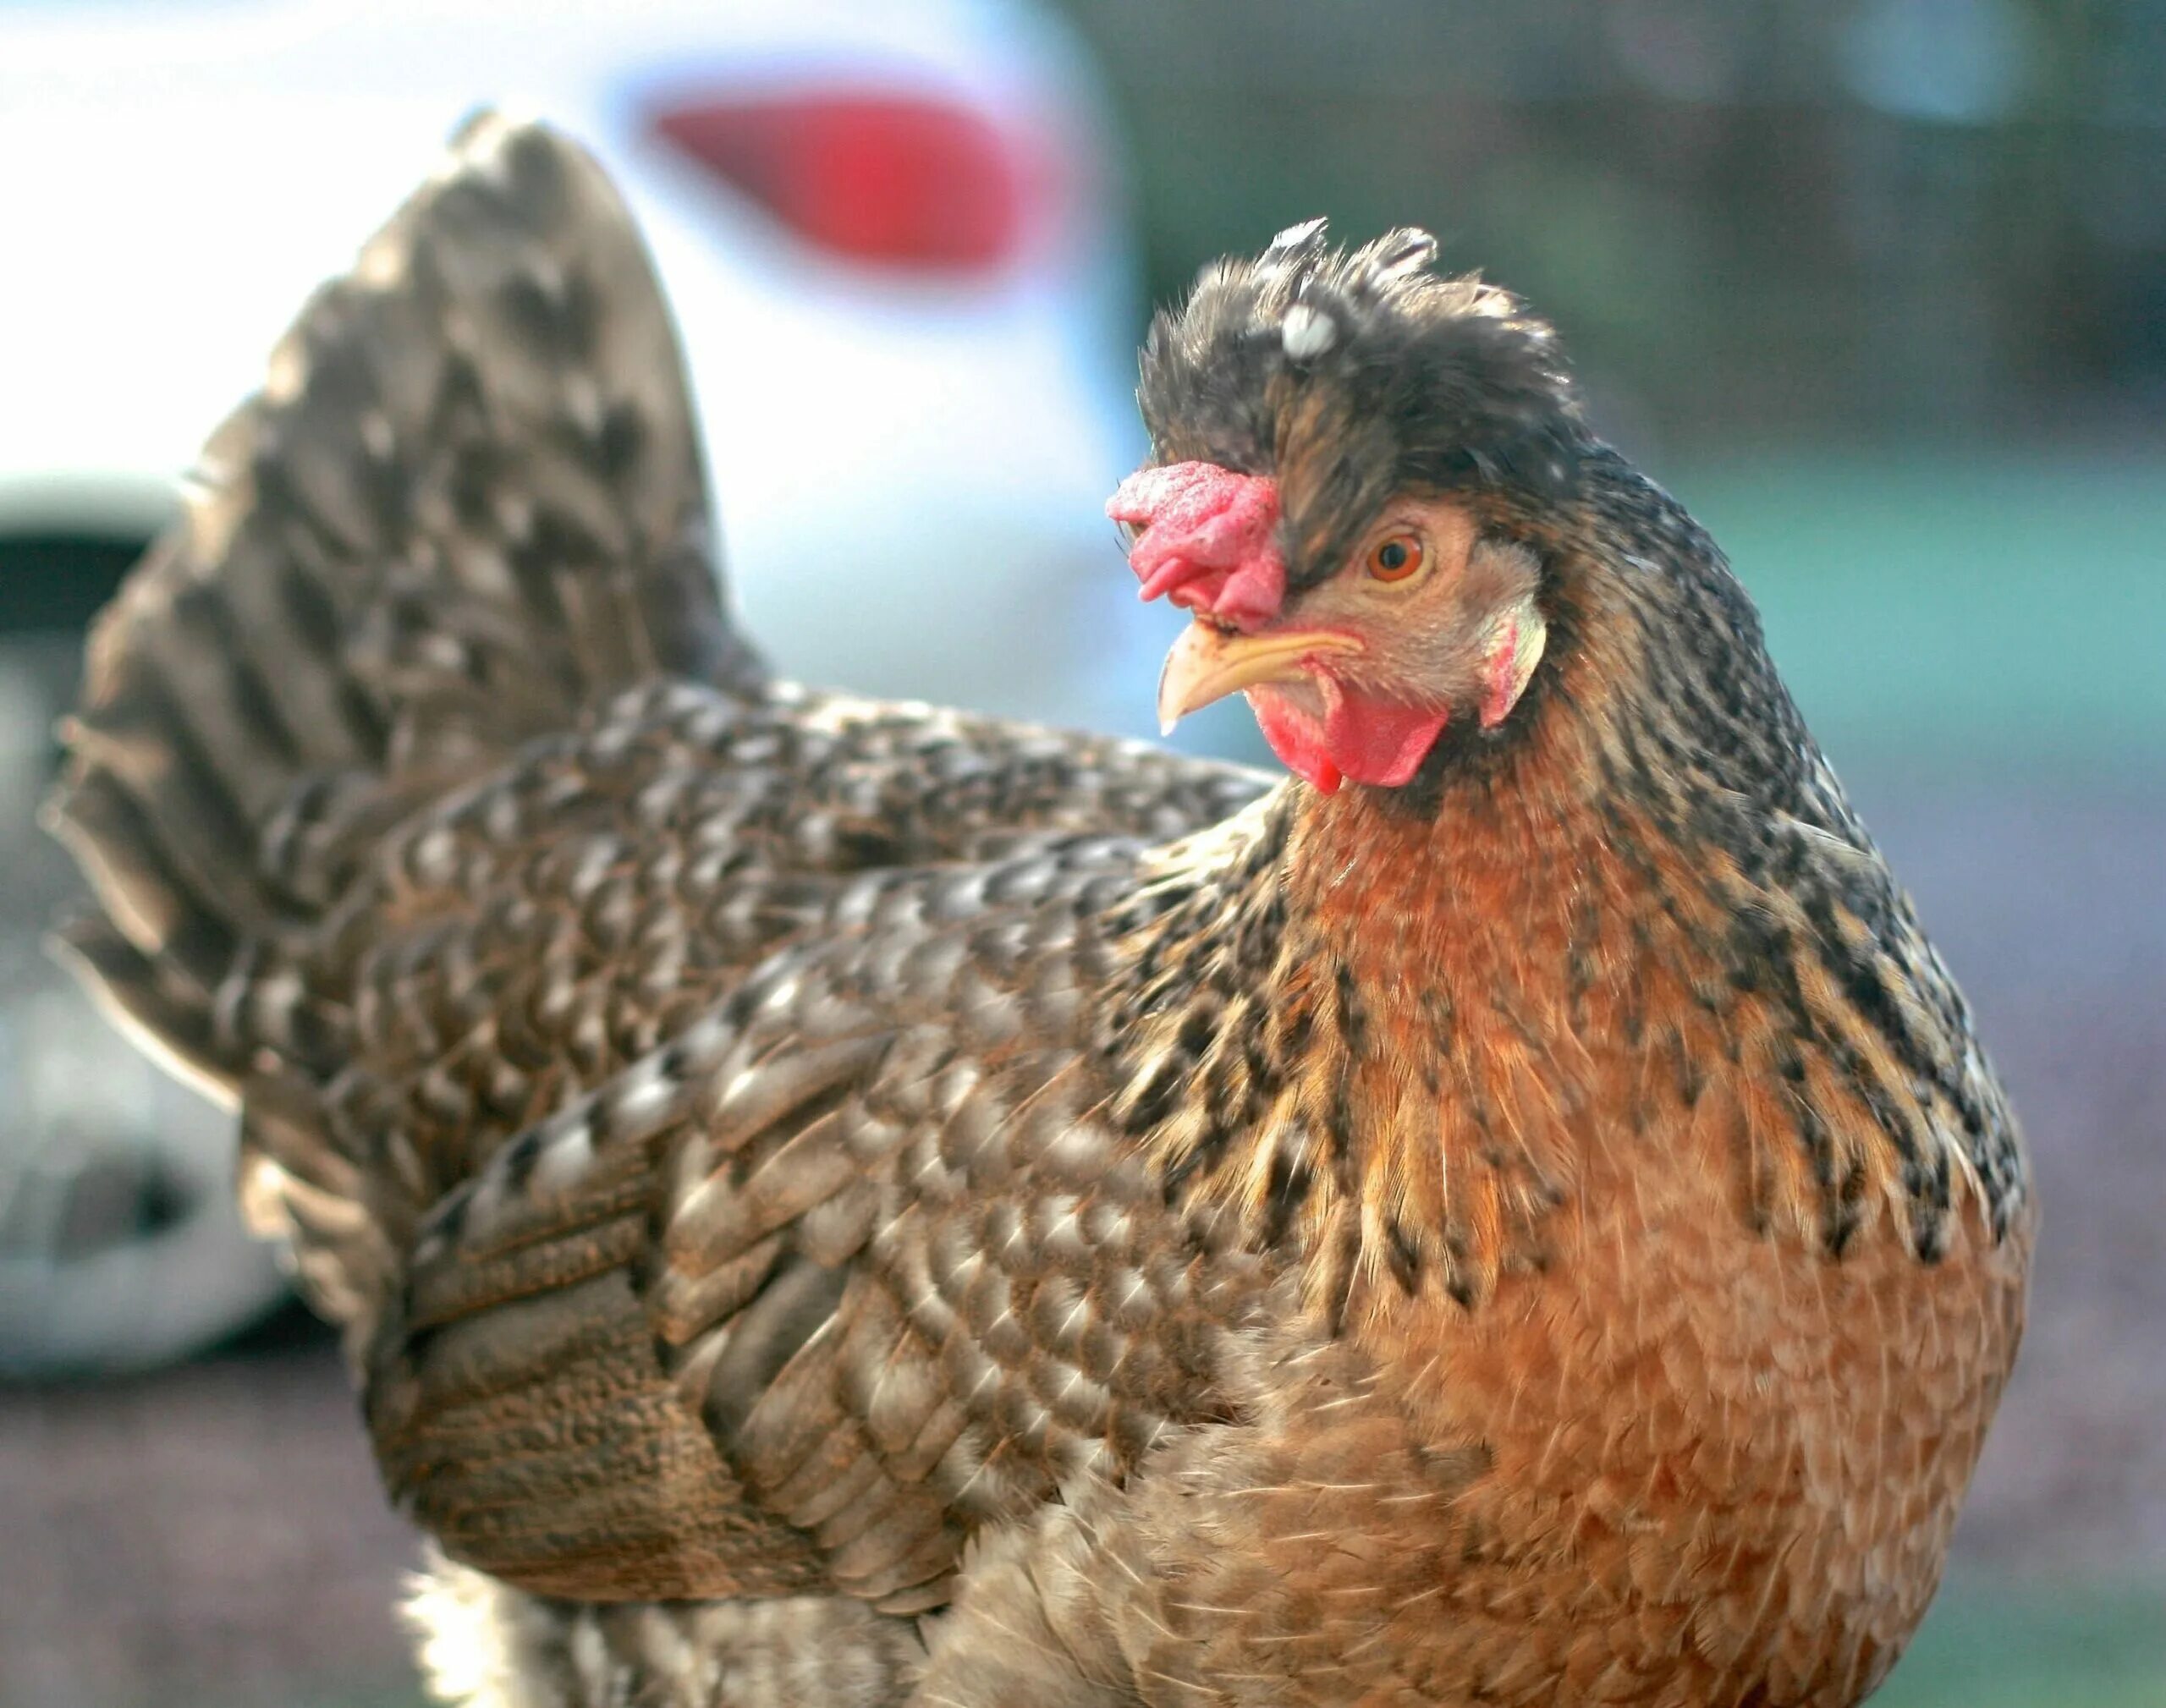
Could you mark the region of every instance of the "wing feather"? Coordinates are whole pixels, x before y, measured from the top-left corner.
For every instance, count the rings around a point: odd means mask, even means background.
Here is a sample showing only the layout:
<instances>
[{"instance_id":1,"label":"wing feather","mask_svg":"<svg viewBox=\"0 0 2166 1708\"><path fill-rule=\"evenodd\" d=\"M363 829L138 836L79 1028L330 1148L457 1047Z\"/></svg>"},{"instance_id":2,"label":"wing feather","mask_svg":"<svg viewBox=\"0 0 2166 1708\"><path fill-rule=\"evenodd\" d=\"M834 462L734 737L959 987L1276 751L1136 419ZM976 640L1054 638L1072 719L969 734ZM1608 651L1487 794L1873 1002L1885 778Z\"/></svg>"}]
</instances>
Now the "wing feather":
<instances>
[{"instance_id":1,"label":"wing feather","mask_svg":"<svg viewBox=\"0 0 2166 1708\"><path fill-rule=\"evenodd\" d=\"M1017 856L1047 870L948 867L894 878L874 925L776 953L684 1035L533 1133L512 1140L434 1216L416 1245L409 1317L377 1381L410 1396L377 1439L393 1489L459 1557L531 1587L531 1536L472 1518L505 1493L498 1454L525 1453L526 1477L564 1476L563 1501L583 1499L584 1461L542 1456L504 1420L542 1404L608 1405L583 1425L657 1463L652 1442L692 1421L734 1504L704 1507L643 1471L607 1515L628 1548L666 1522L677 1527L681 1564L712 1569L755 1511L833 1587L892 1612L937 1604L976 1528L1023 1513L1084 1471L1115 1475L1168 1425L1220 1414L1207 1345L1254 1304L1236 1276L1205 1296L1162 1256L1190 1239L1141 1162L1113 1141L1086 1040L1066 1017L1080 968L1050 980L1014 942L1097 961L1080 898L1099 899L1108 873L1136 870L1136 845L1102 838ZM644 1379L606 1393L581 1375L587 1340L536 1332L531 1315L558 1294L583 1301L577 1325L618 1333L610 1355ZM461 1386L477 1354L439 1364L502 1322L489 1406ZM624 1549L605 1554L588 1532L583 1595L624 1581ZM723 1592L705 1576L675 1582L672 1595ZM636 1294L642 1333L612 1313ZM650 1401L666 1391L677 1415L665 1426ZM547 1508L559 1495L536 1484L524 1496ZM462 1469L473 1458L492 1463L486 1482ZM642 1489L654 1510L628 1512Z\"/></svg>"}]
</instances>

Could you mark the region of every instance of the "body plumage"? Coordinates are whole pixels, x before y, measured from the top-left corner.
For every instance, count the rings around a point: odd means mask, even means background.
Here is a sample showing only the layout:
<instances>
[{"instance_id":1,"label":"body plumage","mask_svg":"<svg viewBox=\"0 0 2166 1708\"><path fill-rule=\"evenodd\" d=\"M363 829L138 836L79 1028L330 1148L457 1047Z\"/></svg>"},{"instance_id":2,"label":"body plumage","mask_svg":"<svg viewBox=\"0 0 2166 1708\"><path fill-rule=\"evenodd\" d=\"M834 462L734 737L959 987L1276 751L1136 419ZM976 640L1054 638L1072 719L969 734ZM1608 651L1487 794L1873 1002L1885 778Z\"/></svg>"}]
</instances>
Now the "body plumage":
<instances>
[{"instance_id":1,"label":"body plumage","mask_svg":"<svg viewBox=\"0 0 2166 1708\"><path fill-rule=\"evenodd\" d=\"M1877 1683L1921 1615L2020 1332L2031 1217L2020 1140L1957 993L1768 664L1752 610L1703 533L1581 426L1549 332L1500 292L1433 277L1416 233L1341 255L1310 227L1207 277L1145 356L1155 468L1117 499L1146 585L1196 612L1163 689L1169 709L1241 688L1300 779L772 682L718 604L696 444L667 318L625 216L590 162L549 132L487 118L282 346L269 387L212 442L204 489L100 626L57 816L99 889L73 947L114 1008L241 1111L243 1194L346 1338L387 1488L443 1551L418 1604L438 1689L480 1705L1559 1703L1848 1705Z\"/></svg>"}]
</instances>

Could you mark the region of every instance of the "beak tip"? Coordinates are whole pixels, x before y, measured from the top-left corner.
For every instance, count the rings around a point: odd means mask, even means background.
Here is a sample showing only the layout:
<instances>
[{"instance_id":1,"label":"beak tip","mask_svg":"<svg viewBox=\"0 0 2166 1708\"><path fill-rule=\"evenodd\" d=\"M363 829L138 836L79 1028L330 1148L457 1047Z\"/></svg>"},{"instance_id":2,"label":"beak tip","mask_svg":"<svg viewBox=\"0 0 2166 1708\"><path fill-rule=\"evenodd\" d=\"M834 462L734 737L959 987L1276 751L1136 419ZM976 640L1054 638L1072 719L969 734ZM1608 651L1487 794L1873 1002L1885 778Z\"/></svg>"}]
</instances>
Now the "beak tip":
<instances>
[{"instance_id":1,"label":"beak tip","mask_svg":"<svg viewBox=\"0 0 2166 1708\"><path fill-rule=\"evenodd\" d=\"M1160 674L1156 706L1162 736L1171 733L1181 718L1237 692L1245 692L1260 684L1291 679L1312 667L1311 653L1359 650L1342 637L1323 631L1237 633L1194 622L1185 629L1167 656Z\"/></svg>"}]
</instances>

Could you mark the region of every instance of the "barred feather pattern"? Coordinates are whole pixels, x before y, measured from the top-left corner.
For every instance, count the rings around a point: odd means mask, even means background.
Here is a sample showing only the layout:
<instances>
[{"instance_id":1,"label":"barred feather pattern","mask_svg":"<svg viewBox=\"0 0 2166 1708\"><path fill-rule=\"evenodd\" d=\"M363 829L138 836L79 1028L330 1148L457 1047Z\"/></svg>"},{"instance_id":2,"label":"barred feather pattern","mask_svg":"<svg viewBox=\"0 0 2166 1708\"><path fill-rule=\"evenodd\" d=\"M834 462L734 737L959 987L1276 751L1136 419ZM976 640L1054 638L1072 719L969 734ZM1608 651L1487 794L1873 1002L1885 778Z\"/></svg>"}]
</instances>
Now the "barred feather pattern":
<instances>
[{"instance_id":1,"label":"barred feather pattern","mask_svg":"<svg viewBox=\"0 0 2166 1708\"><path fill-rule=\"evenodd\" d=\"M668 317L625 213L591 161L547 130L487 117L280 347L269 386L213 439L202 491L100 624L55 818L93 876L101 910L69 935L88 976L151 1044L239 1107L244 1199L345 1337L386 1488L437 1549L411 1607L435 1689L480 1708L1416 1704L1454 1700L1847 1708L1878 1682L1921 1615L2019 1335L2031 1222L2021 1143L1958 995L1773 676L1744 596L1690 519L1584 436L1547 327L1486 288L1421 283L1430 246L1413 233L1336 258L1305 228L1160 329L1145 389L1158 437L1259 465L1284 449L1306 542L1410 470L1541 557L1550 645L1518 713L1494 734L1458 720L1409 788L1333 796L1137 746L772 684L728 618Z\"/></svg>"},{"instance_id":2,"label":"barred feather pattern","mask_svg":"<svg viewBox=\"0 0 2166 1708\"><path fill-rule=\"evenodd\" d=\"M1135 843L1075 837L984 865L869 872L844 887L806 943L773 953L716 1008L563 1112L518 1136L420 1227L404 1304L369 1390L380 1461L432 1531L513 1580L547 1588L623 1528L611 1568L646 1591L753 1573L763 1590L796 1581L810 1551L824 1579L893 1612L941 1606L965 1540L982 1524L1020 1516L1076 1476L1124 1476L1170 1427L1216 1416L1215 1337L1256 1313L1268 1282L1212 1205L1170 1217L1146 1158L1121 1145L1102 1108L1118 1080L1092 1051L1090 993L1119 954L1092 922L1135 882ZM629 1273L645 1315L623 1314L606 1357L621 1372L655 1355L694 1460L693 1420L705 1424L728 1482L713 1506L728 1545L702 1561L693 1495L617 1463L633 1427L563 1443L542 1439L569 1359L530 1372L549 1404L515 1405L492 1349L508 1326ZM776 1515L810 1542L745 1535L734 1519L739 1504Z\"/></svg>"},{"instance_id":3,"label":"barred feather pattern","mask_svg":"<svg viewBox=\"0 0 2166 1708\"><path fill-rule=\"evenodd\" d=\"M1197 766L1143 748L773 686L737 697L679 682L632 690L601 707L585 730L530 747L520 763L415 816L382 843L376 868L355 886L292 985L342 1063L315 1095L317 1123L346 1159L373 1178L405 1182L406 1220L478 1168L498 1145L576 1093L640 1062L726 994L776 947L820 930L858 926L872 875L1047 852L1092 832L1157 838L1212 819L1256 796L1262 781L1234 769ZM1009 899L1022 898L1042 870L1030 865L1009 879Z\"/></svg>"},{"instance_id":4,"label":"barred feather pattern","mask_svg":"<svg viewBox=\"0 0 2166 1708\"><path fill-rule=\"evenodd\" d=\"M629 222L590 161L551 133L483 116L461 135L453 162L309 307L275 358L271 383L213 437L185 516L100 623L54 821L90 869L103 909L68 939L91 980L146 1041L241 1109L243 1194L259 1226L287 1241L311 1299L345 1330L393 1494L469 1565L439 1564L419 1616L443 1633L488 1630L489 1678L431 1660L446 1689L478 1700L708 1701L724 1688L668 1660L676 1615L631 1616L644 1597L710 1597L702 1642L750 1621L772 1678L818 1678L836 1628L871 1631L860 1693L901 1678L910 1614L942 1603L974 1525L1044 1499L1076 1469L1129 1465L1161 1432L1208 1409L1206 1327L1248 1309L1235 1265L1149 1250L1155 1188L1067 1116L1089 1110L1076 964L1109 952L1076 933L1149 843L1217 821L1259 795L1264 779L1142 748L771 684L714 600L711 533L674 341ZM973 1259L969 1178L1031 1168L1056 1152L1036 1216L1008 1233L1002 1298ZM992 1085L1042 1117L1003 1136ZM1095 1325L1075 1305L1102 1278L1119 1288ZM838 963L794 946L840 935L857 953ZM976 1151L945 1121L975 1091ZM1024 1024L1049 1029L1036 1056L1014 1050ZM739 1124L707 1125L700 1095Z\"/></svg>"}]
</instances>

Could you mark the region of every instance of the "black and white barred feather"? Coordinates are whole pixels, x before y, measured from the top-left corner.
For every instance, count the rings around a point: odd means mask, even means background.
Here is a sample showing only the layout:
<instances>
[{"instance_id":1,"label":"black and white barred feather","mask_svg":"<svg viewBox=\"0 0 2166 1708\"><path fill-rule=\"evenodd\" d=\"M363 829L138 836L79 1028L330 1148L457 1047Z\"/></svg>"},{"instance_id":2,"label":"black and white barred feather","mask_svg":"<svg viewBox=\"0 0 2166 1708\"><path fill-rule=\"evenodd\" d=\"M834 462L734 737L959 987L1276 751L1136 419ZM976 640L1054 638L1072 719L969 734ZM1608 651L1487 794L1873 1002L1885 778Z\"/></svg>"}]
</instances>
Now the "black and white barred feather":
<instances>
[{"instance_id":1,"label":"black and white barred feather","mask_svg":"<svg viewBox=\"0 0 2166 1708\"><path fill-rule=\"evenodd\" d=\"M1207 1332L1252 1305L1230 1273L1199 1298L1187 1258L1166 1266L1156 1187L1089 1135L1095 1079L1075 991L1108 950L1086 922L1135 877L1140 849L1239 809L1263 780L1144 749L772 685L725 616L696 439L670 323L629 219L593 162L553 133L484 115L462 131L449 164L307 308L274 357L269 384L212 438L184 517L99 623L53 821L91 873L101 908L67 942L108 1002L168 1058L241 1109L244 1197L259 1227L287 1240L311 1299L345 1330L388 1487L449 1552L415 1603L441 1688L476 1705L888 1701L921 1646L910 1616L947 1600L972 1529L1048 1498L1064 1476L1109 1470L1209 1403ZM1043 1173L1002 1238L962 1189L1030 1167Z\"/></svg>"}]
</instances>

